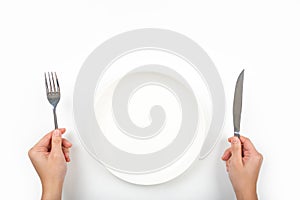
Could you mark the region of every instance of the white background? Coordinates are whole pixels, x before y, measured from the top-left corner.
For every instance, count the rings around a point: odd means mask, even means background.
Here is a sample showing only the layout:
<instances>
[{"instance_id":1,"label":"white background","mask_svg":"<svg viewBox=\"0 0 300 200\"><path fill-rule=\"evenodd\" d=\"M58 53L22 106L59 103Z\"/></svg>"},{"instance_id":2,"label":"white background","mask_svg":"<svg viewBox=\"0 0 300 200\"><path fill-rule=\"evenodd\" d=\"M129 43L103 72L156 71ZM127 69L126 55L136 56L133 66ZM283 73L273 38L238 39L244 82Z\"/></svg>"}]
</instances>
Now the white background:
<instances>
[{"instance_id":1,"label":"white background","mask_svg":"<svg viewBox=\"0 0 300 200\"><path fill-rule=\"evenodd\" d=\"M144 1L140 0L74 1L0 1L0 59L1 125L0 150L1 155L0 180L0 199L39 199L41 192L39 180L27 156L28 149L44 134L53 128L51 105L46 100L43 75L44 71L55 71L59 73L62 90L62 97L58 109L59 124L68 129L66 136L73 142L72 157L64 188L63 199L148 199L206 199L211 200L220 199L235 199L223 162L219 159L227 145L226 138L232 135L232 118L231 114L234 85L239 72L245 67L244 103L241 129L245 136L250 137L258 149L265 157L261 172L258 187L260 199L280 200L285 199L299 199L299 143L300 81L299 77L300 33L299 25L300 13L300 1L255 1L198 1L160 0ZM223 80L226 96L227 111L225 125L222 138L207 159L198 162L186 173L169 183L157 186L143 187L126 183L116 178L89 156L80 143L74 129L72 114L72 100L73 88L79 69L90 52L108 38L125 31L144 27L164 28L179 32L191 38L204 48L216 65Z\"/></svg>"}]
</instances>

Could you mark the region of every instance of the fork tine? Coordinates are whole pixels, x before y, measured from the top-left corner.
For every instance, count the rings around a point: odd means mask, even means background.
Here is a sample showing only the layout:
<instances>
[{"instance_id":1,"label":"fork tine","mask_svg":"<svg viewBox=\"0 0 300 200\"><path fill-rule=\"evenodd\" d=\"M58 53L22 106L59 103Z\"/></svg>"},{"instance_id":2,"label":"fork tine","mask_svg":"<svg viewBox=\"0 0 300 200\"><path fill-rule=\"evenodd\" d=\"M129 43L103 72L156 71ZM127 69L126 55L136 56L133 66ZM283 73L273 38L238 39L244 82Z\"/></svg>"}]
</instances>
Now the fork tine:
<instances>
[{"instance_id":1,"label":"fork tine","mask_svg":"<svg viewBox=\"0 0 300 200\"><path fill-rule=\"evenodd\" d=\"M50 92L54 91L52 89L51 77L49 71L48 74L48 81L50 85Z\"/></svg>"},{"instance_id":2,"label":"fork tine","mask_svg":"<svg viewBox=\"0 0 300 200\"><path fill-rule=\"evenodd\" d=\"M60 88L57 76L56 72L54 72L56 80L57 88L58 92L60 92Z\"/></svg>"},{"instance_id":3,"label":"fork tine","mask_svg":"<svg viewBox=\"0 0 300 200\"><path fill-rule=\"evenodd\" d=\"M53 72L51 72L51 75L53 87L53 92L58 92L56 90L56 86L54 80Z\"/></svg>"},{"instance_id":4,"label":"fork tine","mask_svg":"<svg viewBox=\"0 0 300 200\"><path fill-rule=\"evenodd\" d=\"M45 78L45 81L46 91L48 95L49 91L47 80L46 71L44 74Z\"/></svg>"}]
</instances>

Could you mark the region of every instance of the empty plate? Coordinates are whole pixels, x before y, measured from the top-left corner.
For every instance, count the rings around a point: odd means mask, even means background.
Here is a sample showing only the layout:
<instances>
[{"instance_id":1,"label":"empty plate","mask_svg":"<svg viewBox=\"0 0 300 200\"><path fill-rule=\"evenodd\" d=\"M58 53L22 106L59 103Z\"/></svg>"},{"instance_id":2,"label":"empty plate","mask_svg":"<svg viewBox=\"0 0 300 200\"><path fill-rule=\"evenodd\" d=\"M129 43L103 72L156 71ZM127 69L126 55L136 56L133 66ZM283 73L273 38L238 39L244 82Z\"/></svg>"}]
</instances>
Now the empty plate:
<instances>
[{"instance_id":1,"label":"empty plate","mask_svg":"<svg viewBox=\"0 0 300 200\"><path fill-rule=\"evenodd\" d=\"M182 35L171 31L158 29L141 29L124 33L114 37L104 43L91 53L83 65L77 78L74 93L74 118L81 141L87 151L117 177L131 183L145 185L159 184L173 179L188 169L197 158L204 158L211 150L216 142L223 124L224 114L224 93L222 83L215 67L205 52L194 42Z\"/></svg>"}]
</instances>

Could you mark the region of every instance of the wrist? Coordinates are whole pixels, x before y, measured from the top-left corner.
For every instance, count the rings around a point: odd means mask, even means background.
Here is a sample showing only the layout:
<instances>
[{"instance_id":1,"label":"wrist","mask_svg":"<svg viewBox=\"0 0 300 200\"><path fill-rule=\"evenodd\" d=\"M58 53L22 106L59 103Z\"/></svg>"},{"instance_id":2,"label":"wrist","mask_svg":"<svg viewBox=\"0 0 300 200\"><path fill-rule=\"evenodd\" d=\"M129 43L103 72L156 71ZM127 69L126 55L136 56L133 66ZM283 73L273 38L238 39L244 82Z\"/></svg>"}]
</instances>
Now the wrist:
<instances>
[{"instance_id":1,"label":"wrist","mask_svg":"<svg viewBox=\"0 0 300 200\"><path fill-rule=\"evenodd\" d=\"M258 200L256 189L249 189L245 190L239 193L236 193L236 196L237 200Z\"/></svg>"},{"instance_id":2,"label":"wrist","mask_svg":"<svg viewBox=\"0 0 300 200\"><path fill-rule=\"evenodd\" d=\"M61 200L63 184L61 183L53 183L47 182L49 183L42 184L42 200Z\"/></svg>"}]
</instances>

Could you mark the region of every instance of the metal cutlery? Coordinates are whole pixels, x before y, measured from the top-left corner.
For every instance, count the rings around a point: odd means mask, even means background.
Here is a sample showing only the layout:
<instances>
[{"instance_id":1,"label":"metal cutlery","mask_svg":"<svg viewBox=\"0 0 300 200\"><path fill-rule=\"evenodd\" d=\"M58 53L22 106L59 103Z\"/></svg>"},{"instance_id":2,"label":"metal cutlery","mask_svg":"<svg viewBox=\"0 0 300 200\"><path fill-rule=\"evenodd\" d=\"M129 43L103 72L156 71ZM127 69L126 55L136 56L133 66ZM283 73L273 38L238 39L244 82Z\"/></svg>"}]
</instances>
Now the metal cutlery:
<instances>
[{"instance_id":1,"label":"metal cutlery","mask_svg":"<svg viewBox=\"0 0 300 200\"><path fill-rule=\"evenodd\" d=\"M240 125L241 117L242 105L243 89L244 71L244 69L240 74L238 78L236 83L234 96L233 107L233 116L234 132L234 136L237 136L239 139L240 137Z\"/></svg>"},{"instance_id":2,"label":"metal cutlery","mask_svg":"<svg viewBox=\"0 0 300 200\"><path fill-rule=\"evenodd\" d=\"M54 122L55 128L56 129L58 128L56 110L57 104L59 103L60 97L60 88L56 72L47 72L49 73L44 73L45 78L45 82L47 98L49 102L53 107Z\"/></svg>"}]
</instances>

